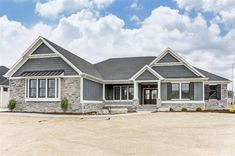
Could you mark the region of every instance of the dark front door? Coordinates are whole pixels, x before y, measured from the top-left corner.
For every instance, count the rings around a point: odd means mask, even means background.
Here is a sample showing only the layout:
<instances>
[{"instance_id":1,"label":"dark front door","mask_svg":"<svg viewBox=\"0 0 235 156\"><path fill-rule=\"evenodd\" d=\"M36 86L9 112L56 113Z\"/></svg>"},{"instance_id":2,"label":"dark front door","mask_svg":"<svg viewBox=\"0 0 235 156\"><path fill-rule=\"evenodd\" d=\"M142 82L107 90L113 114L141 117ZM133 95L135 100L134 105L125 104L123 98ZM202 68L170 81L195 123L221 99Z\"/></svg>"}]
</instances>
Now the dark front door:
<instances>
[{"instance_id":1,"label":"dark front door","mask_svg":"<svg viewBox=\"0 0 235 156\"><path fill-rule=\"evenodd\" d=\"M143 94L144 98L144 104L156 104L157 97L158 93L157 94L157 89L144 89L144 96Z\"/></svg>"}]
</instances>

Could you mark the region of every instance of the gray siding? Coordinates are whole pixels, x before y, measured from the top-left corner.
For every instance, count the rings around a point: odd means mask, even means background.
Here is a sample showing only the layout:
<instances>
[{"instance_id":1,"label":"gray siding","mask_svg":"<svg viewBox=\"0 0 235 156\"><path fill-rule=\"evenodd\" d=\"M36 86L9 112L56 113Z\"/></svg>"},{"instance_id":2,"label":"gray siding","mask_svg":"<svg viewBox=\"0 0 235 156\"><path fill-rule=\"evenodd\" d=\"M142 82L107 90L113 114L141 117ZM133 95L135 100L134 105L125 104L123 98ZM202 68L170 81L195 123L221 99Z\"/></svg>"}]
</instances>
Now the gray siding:
<instances>
[{"instance_id":1,"label":"gray siding","mask_svg":"<svg viewBox=\"0 0 235 156\"><path fill-rule=\"evenodd\" d=\"M36 58L27 60L21 68L17 70L13 77L16 77L21 76L22 73L26 71L42 71L59 70L63 70L65 75L78 75L78 73L73 69L64 61L60 58L58 57L55 57L51 58Z\"/></svg>"},{"instance_id":2,"label":"gray siding","mask_svg":"<svg viewBox=\"0 0 235 156\"><path fill-rule=\"evenodd\" d=\"M156 72L165 78L194 78L199 76L196 75L190 70L185 66L183 65L179 65L175 66L156 66L152 67Z\"/></svg>"},{"instance_id":3,"label":"gray siding","mask_svg":"<svg viewBox=\"0 0 235 156\"><path fill-rule=\"evenodd\" d=\"M95 101L102 101L103 93L103 84L98 83L87 79L83 79L83 98L84 100Z\"/></svg>"},{"instance_id":4,"label":"gray siding","mask_svg":"<svg viewBox=\"0 0 235 156\"><path fill-rule=\"evenodd\" d=\"M140 76L135 79L137 80L158 80L158 78L151 73L151 72L147 70L143 72Z\"/></svg>"},{"instance_id":5,"label":"gray siding","mask_svg":"<svg viewBox=\"0 0 235 156\"><path fill-rule=\"evenodd\" d=\"M203 100L203 86L202 82L195 82L194 85L194 100L197 101Z\"/></svg>"},{"instance_id":6,"label":"gray siding","mask_svg":"<svg viewBox=\"0 0 235 156\"><path fill-rule=\"evenodd\" d=\"M163 58L158 61L158 63L171 62L179 62L179 60L178 60L169 53L167 53Z\"/></svg>"},{"instance_id":7,"label":"gray siding","mask_svg":"<svg viewBox=\"0 0 235 156\"><path fill-rule=\"evenodd\" d=\"M31 54L46 54L55 53L49 48L47 47L49 46L47 46L43 43Z\"/></svg>"},{"instance_id":8,"label":"gray siding","mask_svg":"<svg viewBox=\"0 0 235 156\"><path fill-rule=\"evenodd\" d=\"M167 83L162 83L161 86L161 99L163 100L167 100Z\"/></svg>"}]
</instances>

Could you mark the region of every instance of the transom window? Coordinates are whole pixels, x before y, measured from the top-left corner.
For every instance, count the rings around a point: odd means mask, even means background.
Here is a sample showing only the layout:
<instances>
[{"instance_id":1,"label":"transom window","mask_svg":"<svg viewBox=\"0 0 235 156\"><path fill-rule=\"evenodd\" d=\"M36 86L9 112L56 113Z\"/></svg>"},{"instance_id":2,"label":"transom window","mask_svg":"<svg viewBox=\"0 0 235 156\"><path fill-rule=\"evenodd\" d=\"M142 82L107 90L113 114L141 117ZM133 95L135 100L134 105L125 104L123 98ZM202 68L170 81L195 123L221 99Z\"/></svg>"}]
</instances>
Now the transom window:
<instances>
[{"instance_id":1,"label":"transom window","mask_svg":"<svg viewBox=\"0 0 235 156\"><path fill-rule=\"evenodd\" d=\"M34 100L38 101L43 100L41 101L46 100L50 101L50 99L53 100L58 100L60 96L59 93L60 87L60 79L55 78L53 79L26 79L26 100Z\"/></svg>"},{"instance_id":2,"label":"transom window","mask_svg":"<svg viewBox=\"0 0 235 156\"><path fill-rule=\"evenodd\" d=\"M114 96L114 100L132 100L134 96L134 90L133 85L129 86L114 86L113 92Z\"/></svg>"}]
</instances>

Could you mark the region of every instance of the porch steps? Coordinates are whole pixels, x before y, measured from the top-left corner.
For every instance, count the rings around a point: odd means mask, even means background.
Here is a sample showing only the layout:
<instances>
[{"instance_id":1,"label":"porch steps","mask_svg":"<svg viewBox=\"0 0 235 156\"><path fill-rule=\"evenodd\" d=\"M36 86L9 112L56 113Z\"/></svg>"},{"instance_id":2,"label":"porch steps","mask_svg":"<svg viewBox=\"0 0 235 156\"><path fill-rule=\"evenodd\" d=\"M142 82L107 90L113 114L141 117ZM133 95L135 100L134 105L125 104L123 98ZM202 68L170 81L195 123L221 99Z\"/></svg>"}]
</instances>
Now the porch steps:
<instances>
[{"instance_id":1,"label":"porch steps","mask_svg":"<svg viewBox=\"0 0 235 156\"><path fill-rule=\"evenodd\" d=\"M140 105L137 107L137 111L152 111L152 112L157 110L157 109L156 105Z\"/></svg>"}]
</instances>

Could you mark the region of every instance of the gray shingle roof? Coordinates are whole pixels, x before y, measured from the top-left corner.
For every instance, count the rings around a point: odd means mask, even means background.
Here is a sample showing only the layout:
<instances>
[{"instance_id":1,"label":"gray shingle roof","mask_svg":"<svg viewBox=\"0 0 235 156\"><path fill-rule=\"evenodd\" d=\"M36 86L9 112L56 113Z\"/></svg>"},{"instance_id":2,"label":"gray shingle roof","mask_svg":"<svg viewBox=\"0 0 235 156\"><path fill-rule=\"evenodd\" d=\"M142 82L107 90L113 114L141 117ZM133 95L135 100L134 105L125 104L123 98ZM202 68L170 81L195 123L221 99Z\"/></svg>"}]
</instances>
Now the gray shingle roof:
<instances>
[{"instance_id":1,"label":"gray shingle roof","mask_svg":"<svg viewBox=\"0 0 235 156\"><path fill-rule=\"evenodd\" d=\"M102 75L105 80L127 80L129 79L142 68L146 65L150 64L156 57L154 56L150 56L148 57L138 57L120 58L114 58L103 61L96 64L95 65L95 66Z\"/></svg>"},{"instance_id":2,"label":"gray shingle roof","mask_svg":"<svg viewBox=\"0 0 235 156\"><path fill-rule=\"evenodd\" d=\"M56 44L44 38L48 43L52 46L67 59L76 67L83 72L90 75L106 80L127 80L129 79L142 68L146 65L148 65L157 57L153 56L139 57L117 58L114 58L103 61L96 64L92 64L85 60L72 53ZM162 76L166 78L186 78L199 77L195 75L195 74L183 67L172 66L170 67L155 67L155 70ZM229 81L228 79L221 77L203 70L196 68L197 70L207 77L209 77L209 81Z\"/></svg>"},{"instance_id":3,"label":"gray shingle roof","mask_svg":"<svg viewBox=\"0 0 235 156\"><path fill-rule=\"evenodd\" d=\"M52 42L45 38L44 39L53 47L61 54L67 59L76 67L83 72L90 75L94 76L98 78L102 78L101 74L98 72L94 65L83 59L72 53L58 45Z\"/></svg>"},{"instance_id":4,"label":"gray shingle roof","mask_svg":"<svg viewBox=\"0 0 235 156\"><path fill-rule=\"evenodd\" d=\"M0 85L9 85L9 82L7 78L3 77L4 73L5 75L9 69L8 68L4 66L0 66Z\"/></svg>"},{"instance_id":5,"label":"gray shingle roof","mask_svg":"<svg viewBox=\"0 0 235 156\"><path fill-rule=\"evenodd\" d=\"M209 78L209 81L229 81L231 80L222 77L214 74L201 69L194 67L195 68L201 73L205 76Z\"/></svg>"}]
</instances>

